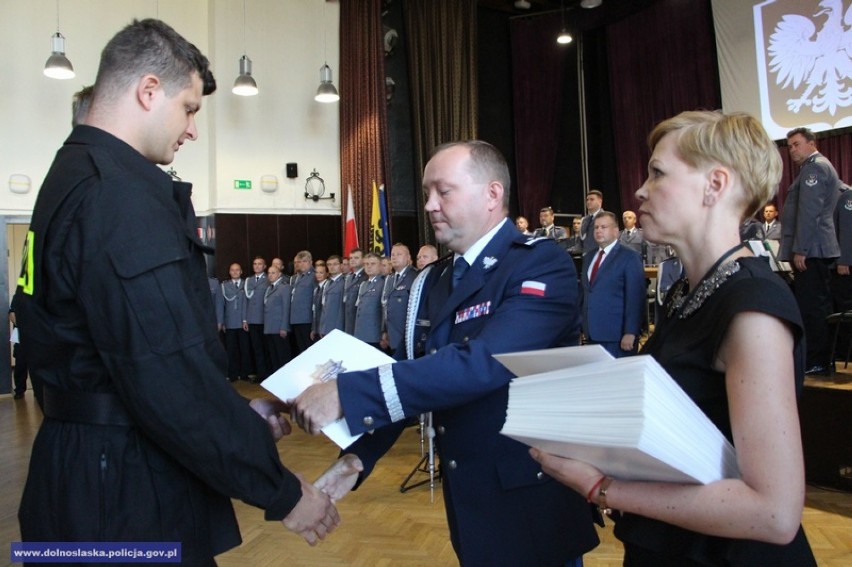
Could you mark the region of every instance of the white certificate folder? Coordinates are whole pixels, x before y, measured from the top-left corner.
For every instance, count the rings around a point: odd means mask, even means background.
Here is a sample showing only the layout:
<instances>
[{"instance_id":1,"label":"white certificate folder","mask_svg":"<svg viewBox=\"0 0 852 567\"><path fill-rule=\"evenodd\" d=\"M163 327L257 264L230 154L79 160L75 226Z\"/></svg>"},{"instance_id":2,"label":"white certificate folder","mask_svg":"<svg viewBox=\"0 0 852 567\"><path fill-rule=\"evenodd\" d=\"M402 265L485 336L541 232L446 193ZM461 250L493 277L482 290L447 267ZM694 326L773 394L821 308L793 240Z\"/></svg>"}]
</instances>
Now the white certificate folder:
<instances>
[{"instance_id":1,"label":"white certificate folder","mask_svg":"<svg viewBox=\"0 0 852 567\"><path fill-rule=\"evenodd\" d=\"M394 359L364 342L339 330L334 330L324 337L263 381L261 385L267 390L283 401L292 400L313 384L336 379L339 373L371 369L386 364L393 363ZM321 431L342 448L346 448L361 436L352 435L345 420L341 418L325 427Z\"/></svg>"},{"instance_id":2,"label":"white certificate folder","mask_svg":"<svg viewBox=\"0 0 852 567\"><path fill-rule=\"evenodd\" d=\"M651 356L645 355L614 359L598 345L591 345L500 355L495 357L518 377L510 385L507 419L501 433L521 442L553 454L577 459L594 465L606 474L622 479L706 484L724 478L739 478L734 448L709 419Z\"/></svg>"}]
</instances>

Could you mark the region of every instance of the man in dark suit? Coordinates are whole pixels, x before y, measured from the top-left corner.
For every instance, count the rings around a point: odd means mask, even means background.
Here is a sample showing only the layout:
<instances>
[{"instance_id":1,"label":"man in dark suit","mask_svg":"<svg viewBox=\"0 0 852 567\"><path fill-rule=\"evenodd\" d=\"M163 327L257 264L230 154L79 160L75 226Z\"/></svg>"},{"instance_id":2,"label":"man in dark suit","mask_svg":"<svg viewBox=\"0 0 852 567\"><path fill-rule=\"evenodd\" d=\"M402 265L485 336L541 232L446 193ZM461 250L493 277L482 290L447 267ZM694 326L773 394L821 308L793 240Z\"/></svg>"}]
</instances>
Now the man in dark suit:
<instances>
[{"instance_id":1,"label":"man in dark suit","mask_svg":"<svg viewBox=\"0 0 852 567\"><path fill-rule=\"evenodd\" d=\"M763 213L764 222L763 229L763 235L765 240L776 240L780 241L782 230L781 222L777 220L778 214L776 206L770 203L764 206Z\"/></svg>"},{"instance_id":2,"label":"man in dark suit","mask_svg":"<svg viewBox=\"0 0 852 567\"><path fill-rule=\"evenodd\" d=\"M621 245L618 240L619 232L615 214L603 211L595 220L593 235L599 250L585 254L581 276L583 291L583 329L588 343L600 344L615 357L627 356L635 353L647 303L647 295L643 265L639 254Z\"/></svg>"},{"instance_id":3,"label":"man in dark suit","mask_svg":"<svg viewBox=\"0 0 852 567\"><path fill-rule=\"evenodd\" d=\"M411 287L418 271L411 266L411 257L409 249L405 244L397 243L392 247L391 258L393 273L388 276L385 283L385 292L383 296L383 323L382 346L392 353L400 346L403 337Z\"/></svg>"},{"instance_id":4,"label":"man in dark suit","mask_svg":"<svg viewBox=\"0 0 852 567\"><path fill-rule=\"evenodd\" d=\"M592 189L587 193L586 198L587 215L582 219L580 235L583 245L583 255L598 248L593 236L594 220L603 210L602 207L603 200L602 191Z\"/></svg>"},{"instance_id":5,"label":"man in dark suit","mask_svg":"<svg viewBox=\"0 0 852 567\"><path fill-rule=\"evenodd\" d=\"M787 134L788 147L792 161L802 168L789 189L782 213L782 234L779 256L781 260L791 262L794 270L793 290L803 317L807 347L806 374L826 374L830 363L830 337L826 318L832 311L830 287L830 266L840 254L834 223L834 211L841 183L832 164L818 152L813 134L808 128L796 128Z\"/></svg>"},{"instance_id":6,"label":"man in dark suit","mask_svg":"<svg viewBox=\"0 0 852 567\"><path fill-rule=\"evenodd\" d=\"M344 328L345 332L354 336L355 321L357 312L357 299L361 283L367 279L362 267L363 255L362 250L356 248L350 252L349 263L351 272L347 274L344 283Z\"/></svg>"},{"instance_id":7,"label":"man in dark suit","mask_svg":"<svg viewBox=\"0 0 852 567\"><path fill-rule=\"evenodd\" d=\"M442 471L442 485L452 544L462 565L572 565L597 544L590 507L583 499L542 472L524 445L499 434L505 421L511 373L493 358L493 354L578 344L577 287L566 283L577 278L570 258L551 239L528 240L507 220L510 178L505 160L493 146L477 141L446 144L435 149L424 171L423 185L428 197L426 207L438 242L455 252L422 271L415 282L410 301L416 301L416 316L408 320L412 327L396 356L398 362L367 371L340 374L337 380L310 387L298 397L292 409L298 423L313 433L342 414L353 434L375 429L374 434L362 436L318 482L334 498L342 497L356 482L362 469L364 478L403 430L406 418L433 411ZM520 328L547 328L547 333L517 332Z\"/></svg>"},{"instance_id":8,"label":"man in dark suit","mask_svg":"<svg viewBox=\"0 0 852 567\"><path fill-rule=\"evenodd\" d=\"M550 206L541 209L539 218L540 222L540 227L533 232L533 238L538 238L543 237L550 238L557 241L562 241L568 237L566 230L562 227L555 225L555 220L553 210Z\"/></svg>"},{"instance_id":9,"label":"man in dark suit","mask_svg":"<svg viewBox=\"0 0 852 567\"><path fill-rule=\"evenodd\" d=\"M313 319L313 302L314 290L318 285L315 279L311 252L302 249L294 258L294 268L296 272L291 278L291 287L290 322L293 336L295 340L295 348L294 357L308 348L311 344L310 336Z\"/></svg>"},{"instance_id":10,"label":"man in dark suit","mask_svg":"<svg viewBox=\"0 0 852 567\"><path fill-rule=\"evenodd\" d=\"M343 299L344 293L344 276L341 272L342 266L342 258L336 254L328 257L326 264L329 273L329 277L323 289L322 298L322 310L318 330L320 338L328 334L335 329L343 330L344 324Z\"/></svg>"}]
</instances>

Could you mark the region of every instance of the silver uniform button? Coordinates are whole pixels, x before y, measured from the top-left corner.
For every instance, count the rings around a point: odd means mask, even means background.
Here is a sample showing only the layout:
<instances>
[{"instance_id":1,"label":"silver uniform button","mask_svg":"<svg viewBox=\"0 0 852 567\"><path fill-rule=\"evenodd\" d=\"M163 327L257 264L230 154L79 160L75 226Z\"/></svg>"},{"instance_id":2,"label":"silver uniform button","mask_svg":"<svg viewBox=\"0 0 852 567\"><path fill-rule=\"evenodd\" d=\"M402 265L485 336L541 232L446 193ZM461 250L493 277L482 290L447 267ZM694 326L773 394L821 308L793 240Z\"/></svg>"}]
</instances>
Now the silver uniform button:
<instances>
[{"instance_id":1,"label":"silver uniform button","mask_svg":"<svg viewBox=\"0 0 852 567\"><path fill-rule=\"evenodd\" d=\"M440 426L437 428L437 432L442 435L445 433L445 428L444 426Z\"/></svg>"},{"instance_id":2,"label":"silver uniform button","mask_svg":"<svg viewBox=\"0 0 852 567\"><path fill-rule=\"evenodd\" d=\"M470 339L468 339L470 338L466 336L464 337L462 342L464 343L468 343Z\"/></svg>"},{"instance_id":3,"label":"silver uniform button","mask_svg":"<svg viewBox=\"0 0 852 567\"><path fill-rule=\"evenodd\" d=\"M437 349L435 348L433 348L430 350L430 354L435 354L437 351Z\"/></svg>"},{"instance_id":4,"label":"silver uniform button","mask_svg":"<svg viewBox=\"0 0 852 567\"><path fill-rule=\"evenodd\" d=\"M367 416L363 418L363 424L368 427L373 425L374 424L374 420L371 416Z\"/></svg>"},{"instance_id":5,"label":"silver uniform button","mask_svg":"<svg viewBox=\"0 0 852 567\"><path fill-rule=\"evenodd\" d=\"M536 475L537 480L542 480L544 477L544 473L541 471L539 471Z\"/></svg>"},{"instance_id":6,"label":"silver uniform button","mask_svg":"<svg viewBox=\"0 0 852 567\"><path fill-rule=\"evenodd\" d=\"M455 470L457 467L458 466L456 461L455 460L451 460L448 462L448 466L451 470Z\"/></svg>"}]
</instances>

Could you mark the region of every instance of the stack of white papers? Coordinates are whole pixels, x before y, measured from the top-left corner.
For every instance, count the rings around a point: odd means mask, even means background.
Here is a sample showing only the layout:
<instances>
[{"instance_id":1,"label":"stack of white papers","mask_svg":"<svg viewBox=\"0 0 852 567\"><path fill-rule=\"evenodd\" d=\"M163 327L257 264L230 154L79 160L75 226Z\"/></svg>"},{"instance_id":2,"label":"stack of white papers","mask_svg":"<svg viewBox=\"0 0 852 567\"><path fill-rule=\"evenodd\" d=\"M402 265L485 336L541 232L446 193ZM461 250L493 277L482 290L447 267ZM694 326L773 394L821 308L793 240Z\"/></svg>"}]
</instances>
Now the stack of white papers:
<instances>
[{"instance_id":1,"label":"stack of white papers","mask_svg":"<svg viewBox=\"0 0 852 567\"><path fill-rule=\"evenodd\" d=\"M621 479L694 483L704 484L725 478L739 478L735 452L732 446L716 427L651 356L644 355L614 359L598 345L499 355L495 357L519 377L510 384L507 418L502 433L521 442L553 454L576 459L593 464L606 474Z\"/></svg>"},{"instance_id":2,"label":"stack of white papers","mask_svg":"<svg viewBox=\"0 0 852 567\"><path fill-rule=\"evenodd\" d=\"M294 399L312 384L336 379L339 373L364 370L395 362L393 358L364 342L339 330L334 330L314 344L262 382L262 386L281 400L286 401ZM321 430L341 448L346 448L358 439L360 435L352 435L345 420L341 418Z\"/></svg>"}]
</instances>

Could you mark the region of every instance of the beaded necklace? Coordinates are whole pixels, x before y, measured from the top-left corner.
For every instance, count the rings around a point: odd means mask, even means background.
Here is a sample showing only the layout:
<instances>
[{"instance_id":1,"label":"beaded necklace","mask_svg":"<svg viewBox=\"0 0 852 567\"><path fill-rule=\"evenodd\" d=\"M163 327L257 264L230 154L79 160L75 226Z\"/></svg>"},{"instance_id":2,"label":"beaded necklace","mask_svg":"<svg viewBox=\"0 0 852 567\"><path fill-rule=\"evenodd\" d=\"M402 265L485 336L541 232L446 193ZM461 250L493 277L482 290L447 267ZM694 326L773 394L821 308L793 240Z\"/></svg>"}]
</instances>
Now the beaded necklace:
<instances>
[{"instance_id":1,"label":"beaded necklace","mask_svg":"<svg viewBox=\"0 0 852 567\"><path fill-rule=\"evenodd\" d=\"M679 319L685 319L697 311L713 293L733 275L740 270L740 264L736 259L729 262L723 263L726 259L741 248L744 244L738 244L721 256L693 290L689 291L689 280L685 277L679 280L670 292L671 299L668 304L667 317L671 318L675 313Z\"/></svg>"}]
</instances>

